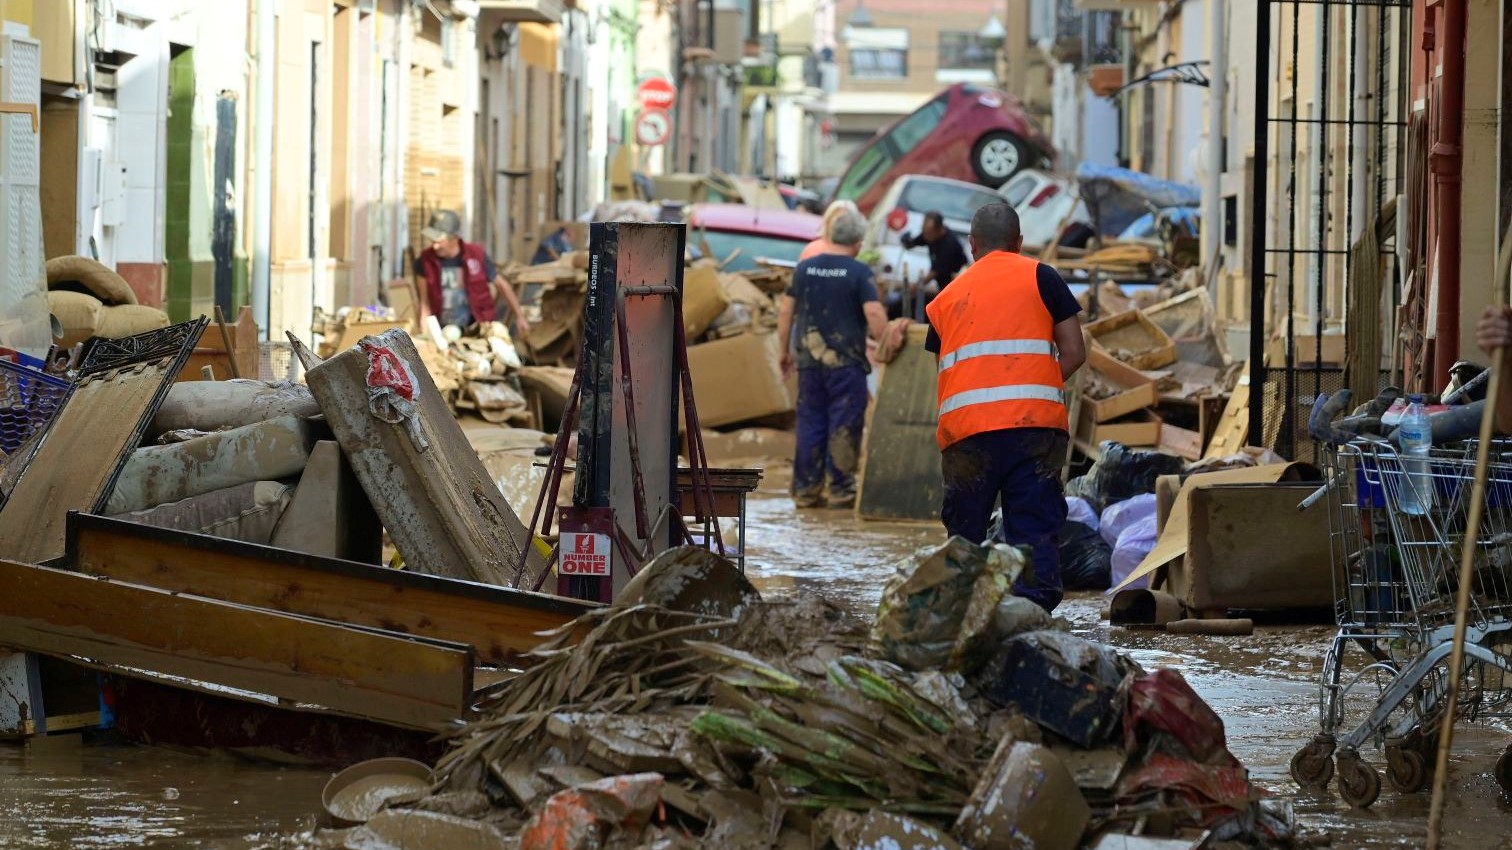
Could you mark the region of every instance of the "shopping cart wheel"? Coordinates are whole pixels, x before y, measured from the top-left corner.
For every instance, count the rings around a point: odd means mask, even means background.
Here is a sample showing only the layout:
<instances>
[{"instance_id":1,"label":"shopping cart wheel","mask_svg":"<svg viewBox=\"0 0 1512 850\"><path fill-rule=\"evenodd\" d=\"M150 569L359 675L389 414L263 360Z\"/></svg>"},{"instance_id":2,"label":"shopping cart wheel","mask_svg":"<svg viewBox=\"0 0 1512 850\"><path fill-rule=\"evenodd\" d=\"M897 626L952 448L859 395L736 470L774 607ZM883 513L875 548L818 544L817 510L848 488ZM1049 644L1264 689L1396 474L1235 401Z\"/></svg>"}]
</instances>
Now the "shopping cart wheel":
<instances>
[{"instance_id":1,"label":"shopping cart wheel","mask_svg":"<svg viewBox=\"0 0 1512 850\"><path fill-rule=\"evenodd\" d=\"M1506 793L1512 794L1512 745L1509 745L1498 760L1495 769L1495 779Z\"/></svg>"},{"instance_id":2,"label":"shopping cart wheel","mask_svg":"<svg viewBox=\"0 0 1512 850\"><path fill-rule=\"evenodd\" d=\"M1334 775L1334 763L1332 758L1335 744L1331 737L1321 735L1316 737L1294 755L1290 763L1290 773L1300 787L1322 787L1327 785Z\"/></svg>"},{"instance_id":3,"label":"shopping cart wheel","mask_svg":"<svg viewBox=\"0 0 1512 850\"><path fill-rule=\"evenodd\" d=\"M1360 758L1359 753L1346 751L1337 756L1337 784L1341 798L1350 805L1360 808L1368 808L1377 800L1381 789L1380 773L1372 766Z\"/></svg>"},{"instance_id":4,"label":"shopping cart wheel","mask_svg":"<svg viewBox=\"0 0 1512 850\"><path fill-rule=\"evenodd\" d=\"M1427 785L1431 772L1423 754L1416 749L1405 746L1388 745L1385 750L1387 762L1387 778L1392 787L1400 793L1415 793L1420 791Z\"/></svg>"}]
</instances>

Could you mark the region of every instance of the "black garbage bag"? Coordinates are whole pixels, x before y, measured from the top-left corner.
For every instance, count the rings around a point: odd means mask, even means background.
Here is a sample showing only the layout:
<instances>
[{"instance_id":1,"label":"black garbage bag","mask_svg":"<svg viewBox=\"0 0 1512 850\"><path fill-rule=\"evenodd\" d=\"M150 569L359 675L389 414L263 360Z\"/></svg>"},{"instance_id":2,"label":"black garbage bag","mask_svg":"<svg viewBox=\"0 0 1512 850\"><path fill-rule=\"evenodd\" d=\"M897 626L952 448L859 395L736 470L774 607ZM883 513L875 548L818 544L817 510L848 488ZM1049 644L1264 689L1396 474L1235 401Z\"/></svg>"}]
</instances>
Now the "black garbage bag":
<instances>
[{"instance_id":1,"label":"black garbage bag","mask_svg":"<svg viewBox=\"0 0 1512 850\"><path fill-rule=\"evenodd\" d=\"M1154 493L1156 480L1163 475L1182 474L1187 464L1182 458L1152 450L1134 449L1112 441L1104 441L1100 447L1101 457L1086 474L1071 480L1066 486L1066 495L1084 498L1099 514L1109 506L1137 495Z\"/></svg>"},{"instance_id":2,"label":"black garbage bag","mask_svg":"<svg viewBox=\"0 0 1512 850\"><path fill-rule=\"evenodd\" d=\"M1111 584L1111 565L1112 549L1096 530L1080 522L1069 520L1062 527L1059 537L1059 556L1061 577L1065 590L1107 590Z\"/></svg>"}]
</instances>

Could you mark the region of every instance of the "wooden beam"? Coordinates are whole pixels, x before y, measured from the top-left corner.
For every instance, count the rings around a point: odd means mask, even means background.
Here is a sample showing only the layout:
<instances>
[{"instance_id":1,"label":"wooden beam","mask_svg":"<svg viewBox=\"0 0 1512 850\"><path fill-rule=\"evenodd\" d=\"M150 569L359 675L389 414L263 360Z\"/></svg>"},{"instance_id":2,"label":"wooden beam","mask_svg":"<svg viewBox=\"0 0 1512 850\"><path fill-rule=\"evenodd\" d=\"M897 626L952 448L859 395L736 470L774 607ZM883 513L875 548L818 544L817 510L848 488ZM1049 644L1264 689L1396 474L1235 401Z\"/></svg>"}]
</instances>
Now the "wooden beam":
<instances>
[{"instance_id":1,"label":"wooden beam","mask_svg":"<svg viewBox=\"0 0 1512 850\"><path fill-rule=\"evenodd\" d=\"M461 717L471 702L473 655L469 647L319 621L54 569L0 560L0 645L64 658L79 657L113 668L144 670L273 696L286 701L323 706L337 712L416 728L437 728Z\"/></svg>"},{"instance_id":2,"label":"wooden beam","mask_svg":"<svg viewBox=\"0 0 1512 850\"><path fill-rule=\"evenodd\" d=\"M537 633L558 627L595 608L597 604L311 555L82 514L72 514L68 526L68 563L78 571L218 600L472 645L480 661L506 664L540 643Z\"/></svg>"}]
</instances>

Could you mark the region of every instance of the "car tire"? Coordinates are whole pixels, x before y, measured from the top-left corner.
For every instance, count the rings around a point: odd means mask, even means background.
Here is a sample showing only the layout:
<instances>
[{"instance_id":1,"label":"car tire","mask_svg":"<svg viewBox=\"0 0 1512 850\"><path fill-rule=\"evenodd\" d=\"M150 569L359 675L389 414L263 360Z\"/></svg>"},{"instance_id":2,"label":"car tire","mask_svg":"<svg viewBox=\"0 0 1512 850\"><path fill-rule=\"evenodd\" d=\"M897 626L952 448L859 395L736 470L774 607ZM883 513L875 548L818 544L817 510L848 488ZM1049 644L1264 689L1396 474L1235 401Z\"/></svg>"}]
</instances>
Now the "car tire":
<instances>
[{"instance_id":1,"label":"car tire","mask_svg":"<svg viewBox=\"0 0 1512 850\"><path fill-rule=\"evenodd\" d=\"M985 135L973 147L971 165L979 183L994 189L999 188L1017 173L1030 165L1030 156L1026 145L1010 133L999 131Z\"/></svg>"}]
</instances>

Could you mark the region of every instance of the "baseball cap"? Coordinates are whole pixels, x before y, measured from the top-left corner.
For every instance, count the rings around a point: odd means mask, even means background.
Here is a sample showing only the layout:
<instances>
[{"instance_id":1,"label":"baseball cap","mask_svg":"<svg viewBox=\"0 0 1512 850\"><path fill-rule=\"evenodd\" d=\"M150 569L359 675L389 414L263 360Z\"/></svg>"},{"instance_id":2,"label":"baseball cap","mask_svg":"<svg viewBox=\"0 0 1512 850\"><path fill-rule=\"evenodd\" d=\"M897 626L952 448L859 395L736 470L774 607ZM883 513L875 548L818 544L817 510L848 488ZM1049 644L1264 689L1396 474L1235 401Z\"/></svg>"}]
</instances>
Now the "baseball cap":
<instances>
[{"instance_id":1,"label":"baseball cap","mask_svg":"<svg viewBox=\"0 0 1512 850\"><path fill-rule=\"evenodd\" d=\"M432 214L426 227L422 229L422 236L426 242L436 242L446 238L460 235L461 225L459 216L456 212L442 209Z\"/></svg>"}]
</instances>

